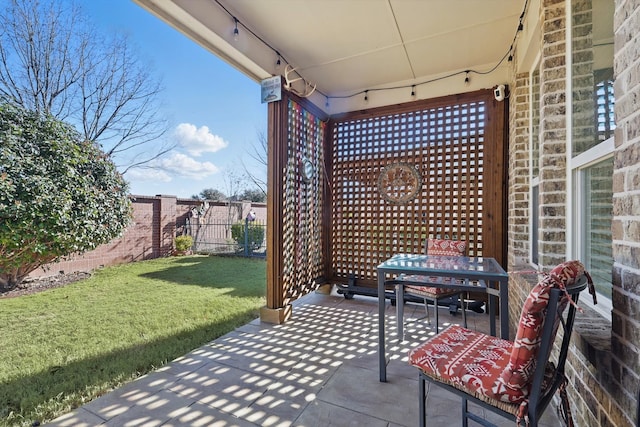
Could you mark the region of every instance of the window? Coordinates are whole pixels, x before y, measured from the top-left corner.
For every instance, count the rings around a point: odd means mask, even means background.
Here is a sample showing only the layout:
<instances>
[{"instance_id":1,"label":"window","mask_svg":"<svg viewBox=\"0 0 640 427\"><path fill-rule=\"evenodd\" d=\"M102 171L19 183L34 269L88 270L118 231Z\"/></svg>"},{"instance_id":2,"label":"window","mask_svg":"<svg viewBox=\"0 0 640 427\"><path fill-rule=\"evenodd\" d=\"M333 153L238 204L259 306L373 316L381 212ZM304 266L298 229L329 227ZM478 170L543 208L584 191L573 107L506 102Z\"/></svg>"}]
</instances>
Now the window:
<instances>
[{"instance_id":1,"label":"window","mask_svg":"<svg viewBox=\"0 0 640 427\"><path fill-rule=\"evenodd\" d=\"M591 7L585 7L585 3L572 5L571 78L571 135L570 139L571 151L569 162L573 184L573 202L571 208L575 221L572 225L573 237L571 246L571 256L582 260L593 279L600 297L598 306L610 306L613 259L611 225L612 218L613 154L614 149L613 136L615 125L614 111L615 99L613 88L613 0L604 0L590 2ZM610 316L606 309L602 313Z\"/></svg>"},{"instance_id":2,"label":"window","mask_svg":"<svg viewBox=\"0 0 640 427\"><path fill-rule=\"evenodd\" d=\"M612 191L613 157L611 156L576 170L577 195L580 199L578 208L580 213L577 217L581 219L577 232L580 257L593 278L597 292L611 300L611 294L612 248L611 220L612 216Z\"/></svg>"},{"instance_id":3,"label":"window","mask_svg":"<svg viewBox=\"0 0 640 427\"><path fill-rule=\"evenodd\" d=\"M613 88L613 68L607 68L602 70L597 70L594 72L595 80L594 101L596 112L596 129L597 143L603 142L614 136L613 132L615 128L615 123L614 108L615 100Z\"/></svg>"}]
</instances>

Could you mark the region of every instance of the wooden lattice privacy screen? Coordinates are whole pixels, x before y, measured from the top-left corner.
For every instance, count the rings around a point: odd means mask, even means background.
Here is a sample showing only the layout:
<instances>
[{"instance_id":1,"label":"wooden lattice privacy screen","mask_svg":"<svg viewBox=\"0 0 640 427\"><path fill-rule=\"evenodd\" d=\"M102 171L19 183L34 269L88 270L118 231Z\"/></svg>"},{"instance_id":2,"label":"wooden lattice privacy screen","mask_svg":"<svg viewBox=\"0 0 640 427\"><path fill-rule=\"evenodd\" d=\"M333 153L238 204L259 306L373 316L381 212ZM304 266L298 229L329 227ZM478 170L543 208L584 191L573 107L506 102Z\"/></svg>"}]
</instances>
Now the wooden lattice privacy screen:
<instances>
[{"instance_id":1,"label":"wooden lattice privacy screen","mask_svg":"<svg viewBox=\"0 0 640 427\"><path fill-rule=\"evenodd\" d=\"M285 302L295 299L317 288L317 279L324 275L323 228L322 216L324 171L324 141L327 125L293 100L289 100L287 112L287 159L284 174L283 189L283 236L282 249L283 259L282 283L284 287Z\"/></svg>"},{"instance_id":2,"label":"wooden lattice privacy screen","mask_svg":"<svg viewBox=\"0 0 640 427\"><path fill-rule=\"evenodd\" d=\"M332 128L333 145L331 191L333 206L331 233L333 281L344 281L352 273L363 283L375 283L377 265L395 253L423 253L426 238L448 238L468 241L469 256L492 256L503 262L504 202L504 144L503 139L504 113L487 93L467 99L457 97L417 105L414 110L394 111L389 109L350 116L334 122Z\"/></svg>"}]
</instances>

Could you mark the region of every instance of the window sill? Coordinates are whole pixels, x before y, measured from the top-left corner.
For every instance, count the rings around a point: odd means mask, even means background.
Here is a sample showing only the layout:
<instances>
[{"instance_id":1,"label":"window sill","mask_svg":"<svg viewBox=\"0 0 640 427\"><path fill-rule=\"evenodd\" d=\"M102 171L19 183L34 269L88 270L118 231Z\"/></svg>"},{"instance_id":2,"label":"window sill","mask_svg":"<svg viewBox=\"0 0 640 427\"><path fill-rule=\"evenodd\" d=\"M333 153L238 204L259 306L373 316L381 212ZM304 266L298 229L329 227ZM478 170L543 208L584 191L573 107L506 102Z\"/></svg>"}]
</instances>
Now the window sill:
<instances>
[{"instance_id":1,"label":"window sill","mask_svg":"<svg viewBox=\"0 0 640 427\"><path fill-rule=\"evenodd\" d=\"M582 313L577 313L575 320L573 342L577 349L594 367L599 376L605 377L611 375L611 339L612 323L591 307L587 307L583 304L579 305L585 311Z\"/></svg>"}]
</instances>

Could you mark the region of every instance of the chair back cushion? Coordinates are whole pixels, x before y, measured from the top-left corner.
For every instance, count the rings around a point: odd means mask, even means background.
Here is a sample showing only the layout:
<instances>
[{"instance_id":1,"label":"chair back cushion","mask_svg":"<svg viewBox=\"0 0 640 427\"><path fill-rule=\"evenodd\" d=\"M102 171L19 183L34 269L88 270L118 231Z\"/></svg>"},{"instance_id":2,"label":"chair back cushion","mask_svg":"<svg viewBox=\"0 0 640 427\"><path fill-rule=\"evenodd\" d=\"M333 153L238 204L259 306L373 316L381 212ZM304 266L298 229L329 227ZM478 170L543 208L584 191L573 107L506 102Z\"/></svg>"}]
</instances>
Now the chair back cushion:
<instances>
[{"instance_id":1,"label":"chair back cushion","mask_svg":"<svg viewBox=\"0 0 640 427\"><path fill-rule=\"evenodd\" d=\"M451 240L445 239L428 239L427 244L426 251L427 255L456 256L465 256L466 254L467 245L466 241Z\"/></svg>"},{"instance_id":2,"label":"chair back cushion","mask_svg":"<svg viewBox=\"0 0 640 427\"><path fill-rule=\"evenodd\" d=\"M536 360L541 342L541 336L551 288L558 288L563 289L574 284L584 273L584 266L578 261L568 261L557 266L549 273L545 275L531 291L523 307L515 339L507 367L500 376L500 380L507 389L518 390L525 388L529 384L535 369ZM558 307L558 312L562 313L567 305L569 297L565 297ZM554 339L559 322L559 316L557 316L552 339Z\"/></svg>"}]
</instances>

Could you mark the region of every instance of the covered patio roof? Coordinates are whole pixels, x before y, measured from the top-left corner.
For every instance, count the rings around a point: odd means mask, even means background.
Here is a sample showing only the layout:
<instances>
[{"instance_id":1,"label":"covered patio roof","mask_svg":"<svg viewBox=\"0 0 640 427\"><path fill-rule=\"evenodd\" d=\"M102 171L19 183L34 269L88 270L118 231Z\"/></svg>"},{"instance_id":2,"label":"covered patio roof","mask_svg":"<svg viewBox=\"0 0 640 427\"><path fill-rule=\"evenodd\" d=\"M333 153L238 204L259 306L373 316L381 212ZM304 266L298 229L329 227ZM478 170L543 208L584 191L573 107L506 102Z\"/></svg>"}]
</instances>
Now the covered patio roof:
<instances>
[{"instance_id":1,"label":"covered patio roof","mask_svg":"<svg viewBox=\"0 0 640 427\"><path fill-rule=\"evenodd\" d=\"M508 81L508 60L518 39L533 37L524 19L526 9L538 7L538 0L431 0L427 1L407 0L273 0L256 2L252 0L133 0L143 7L254 80L259 81L274 75L285 75L294 82L291 87L299 94L309 96L313 103L330 114L435 97L493 87ZM518 59L526 60L525 54Z\"/></svg>"}]
</instances>

